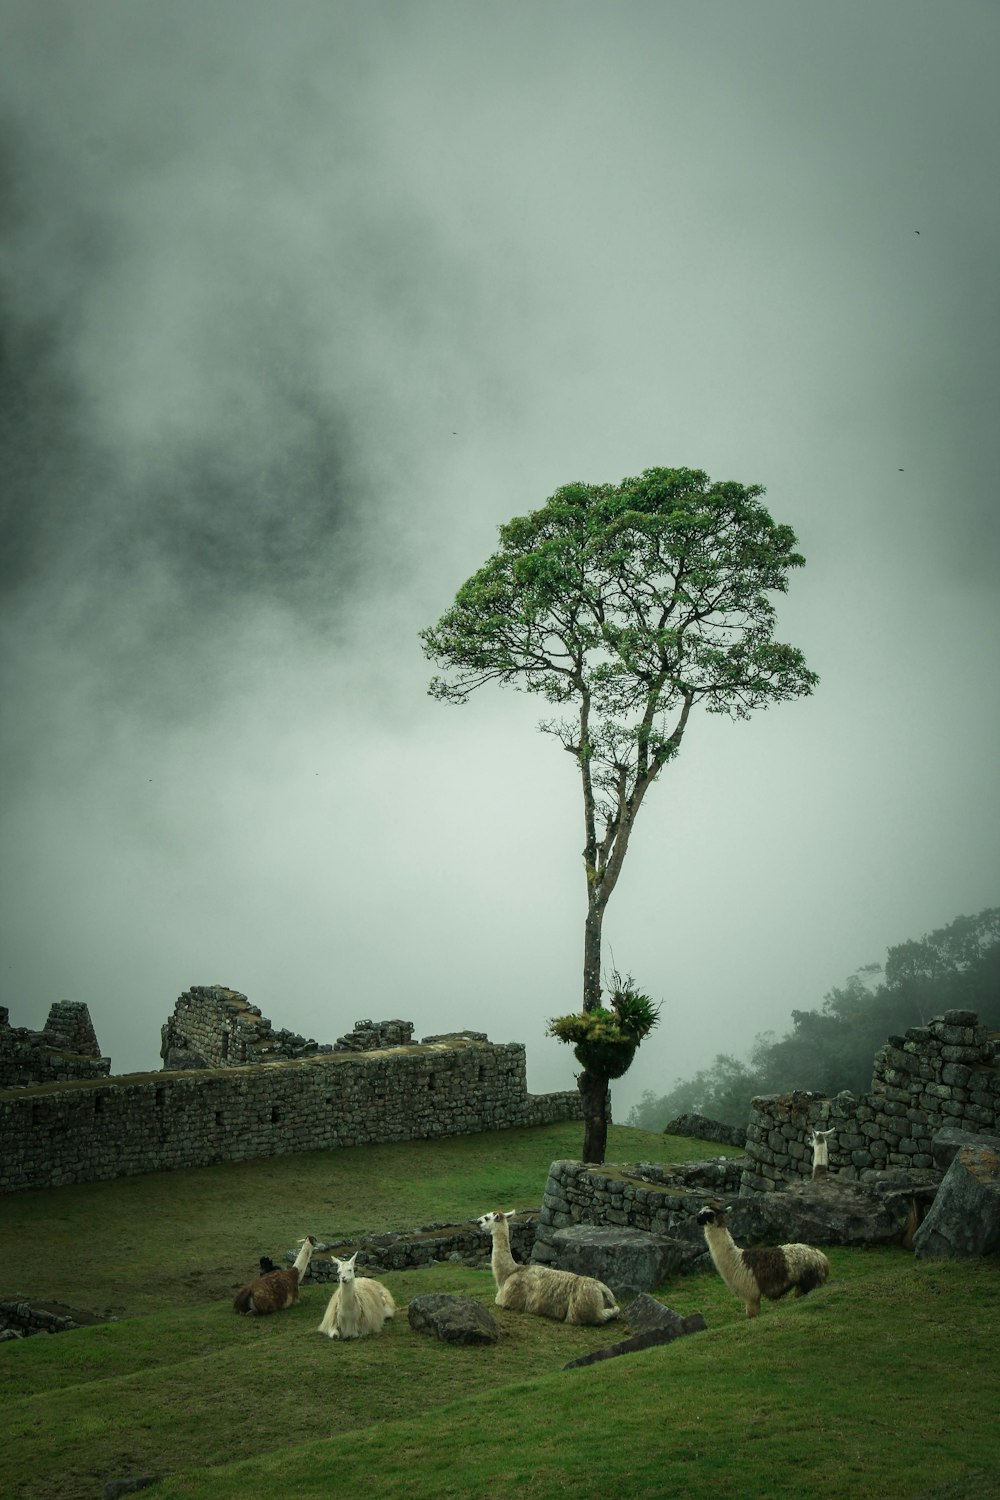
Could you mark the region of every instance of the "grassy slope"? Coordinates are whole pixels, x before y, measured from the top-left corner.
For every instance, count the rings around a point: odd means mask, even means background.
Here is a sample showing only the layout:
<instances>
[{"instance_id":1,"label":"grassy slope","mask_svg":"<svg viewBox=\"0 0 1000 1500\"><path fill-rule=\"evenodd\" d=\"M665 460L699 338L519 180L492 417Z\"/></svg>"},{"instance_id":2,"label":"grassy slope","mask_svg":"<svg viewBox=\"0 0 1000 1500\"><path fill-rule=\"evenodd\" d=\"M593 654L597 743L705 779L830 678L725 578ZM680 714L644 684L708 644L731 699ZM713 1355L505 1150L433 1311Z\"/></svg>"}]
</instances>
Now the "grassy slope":
<instances>
[{"instance_id":1,"label":"grassy slope","mask_svg":"<svg viewBox=\"0 0 1000 1500\"><path fill-rule=\"evenodd\" d=\"M315 1336L327 1293L307 1286L299 1306L271 1319L237 1319L228 1304L232 1284L251 1272L259 1249L283 1250L307 1227L292 1220L308 1188L352 1185L356 1218L333 1212L314 1227L321 1233L466 1217L495 1202L517 1207L539 1202L548 1159L573 1153L579 1127L547 1129L440 1142L292 1159L281 1178L245 1165L151 1178L3 1199L0 1256L17 1289L93 1306L105 1299L154 1304L157 1310L66 1335L0 1345L0 1496L48 1500L96 1495L107 1477L169 1469L182 1471L148 1493L164 1497L367 1496L479 1496L502 1474L506 1490L526 1496L836 1496L997 1495L995 1417L1000 1389L994 1343L1000 1308L1000 1265L916 1264L904 1251L832 1251L834 1280L805 1301L772 1305L752 1324L716 1276L680 1279L660 1293L678 1312L702 1311L710 1330L657 1350L565 1373L565 1361L624 1336L628 1328L572 1329L495 1309L490 1273L450 1265L385 1277L401 1306L423 1291L448 1290L476 1297L496 1313L503 1333L495 1348L456 1350L411 1333L403 1312L378 1339L343 1346ZM186 1290L188 1245L212 1245L227 1285L219 1301ZM694 1154L691 1145L617 1129L611 1147L618 1160ZM116 1281L115 1244L133 1234L143 1264L159 1261L161 1290ZM58 1209L55 1240L75 1236L72 1268L50 1247L32 1266L18 1235L43 1243ZM131 1230L142 1184L146 1219ZM262 1221L271 1232L247 1243Z\"/></svg>"}]
</instances>

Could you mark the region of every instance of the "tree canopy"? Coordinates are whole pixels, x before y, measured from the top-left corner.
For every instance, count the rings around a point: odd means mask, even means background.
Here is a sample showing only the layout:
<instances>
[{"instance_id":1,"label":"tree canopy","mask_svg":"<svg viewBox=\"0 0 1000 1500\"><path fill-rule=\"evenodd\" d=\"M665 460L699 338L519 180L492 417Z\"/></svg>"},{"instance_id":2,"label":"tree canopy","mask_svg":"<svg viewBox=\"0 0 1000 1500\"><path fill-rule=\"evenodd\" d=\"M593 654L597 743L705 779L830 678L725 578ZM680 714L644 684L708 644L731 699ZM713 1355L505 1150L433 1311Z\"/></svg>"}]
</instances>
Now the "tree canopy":
<instances>
[{"instance_id":1,"label":"tree canopy","mask_svg":"<svg viewBox=\"0 0 1000 1500\"><path fill-rule=\"evenodd\" d=\"M616 484L571 483L557 490L541 509L500 526L500 547L458 591L454 604L434 626L420 632L425 653L441 669L428 690L441 700L459 704L491 681L539 695L558 711L539 725L573 755L582 788L587 912L584 938L583 1011L601 1007L601 931L605 908L618 880L638 812L653 781L678 751L694 708L739 719L771 704L810 693L817 680L797 648L774 641L775 610L771 595L786 591L789 571L803 565L791 527L775 523L762 502L762 486L712 481L701 470L656 468Z\"/></svg>"}]
</instances>

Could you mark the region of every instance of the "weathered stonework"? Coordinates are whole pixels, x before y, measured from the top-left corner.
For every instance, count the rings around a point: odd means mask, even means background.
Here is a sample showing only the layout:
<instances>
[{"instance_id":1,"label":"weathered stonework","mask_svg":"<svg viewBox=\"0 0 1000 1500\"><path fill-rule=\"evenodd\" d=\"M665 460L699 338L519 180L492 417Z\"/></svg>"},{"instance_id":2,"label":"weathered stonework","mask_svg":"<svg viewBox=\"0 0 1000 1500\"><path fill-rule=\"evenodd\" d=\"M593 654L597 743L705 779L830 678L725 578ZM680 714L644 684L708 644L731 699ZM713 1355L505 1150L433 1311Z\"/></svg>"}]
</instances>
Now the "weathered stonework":
<instances>
[{"instance_id":1,"label":"weathered stonework","mask_svg":"<svg viewBox=\"0 0 1000 1500\"><path fill-rule=\"evenodd\" d=\"M833 1132L828 1138L830 1175L865 1182L890 1172L917 1173L935 1170L931 1142L936 1130L960 1124L965 1130L990 1134L1000 1129L1000 1036L990 1034L974 1012L955 1010L889 1040L875 1056L871 1090L858 1098L846 1091L833 1097L798 1091L786 1095L762 1096L753 1100L746 1145L747 1166L742 1178L741 1193L768 1192L809 1178L812 1170L811 1132L814 1127Z\"/></svg>"},{"instance_id":2,"label":"weathered stonework","mask_svg":"<svg viewBox=\"0 0 1000 1500\"><path fill-rule=\"evenodd\" d=\"M361 1052L327 1052L298 1060L113 1077L0 1091L0 1192L307 1151L478 1132L581 1118L580 1095L575 1091L535 1096L527 1094L524 1045L459 1040Z\"/></svg>"},{"instance_id":3,"label":"weathered stonework","mask_svg":"<svg viewBox=\"0 0 1000 1500\"><path fill-rule=\"evenodd\" d=\"M52 1005L43 1031L10 1027L8 1007L0 1007L0 1088L21 1086L109 1076L112 1060L101 1055L87 1006L79 1002L60 1001Z\"/></svg>"},{"instance_id":4,"label":"weathered stonework","mask_svg":"<svg viewBox=\"0 0 1000 1500\"><path fill-rule=\"evenodd\" d=\"M180 1068L231 1067L328 1054L335 1050L331 1044L321 1044L284 1029L275 1030L270 1020L241 993L221 985L193 986L177 999L174 1011L162 1028L160 1054L166 1070L175 1071ZM410 1023L382 1023L387 1027L404 1027ZM401 1033L394 1042L398 1045L404 1039ZM391 1044L376 1040L371 1046ZM371 1022L358 1024L373 1027Z\"/></svg>"},{"instance_id":5,"label":"weathered stonework","mask_svg":"<svg viewBox=\"0 0 1000 1500\"><path fill-rule=\"evenodd\" d=\"M578 1225L628 1228L690 1244L687 1255L681 1254L681 1262L693 1263L704 1255L705 1246L694 1217L710 1193L725 1200L738 1194L745 1158L735 1157L669 1166L645 1162L612 1166L597 1166L572 1160L552 1161L536 1228L531 1260L548 1264L560 1263L559 1231Z\"/></svg>"}]
</instances>

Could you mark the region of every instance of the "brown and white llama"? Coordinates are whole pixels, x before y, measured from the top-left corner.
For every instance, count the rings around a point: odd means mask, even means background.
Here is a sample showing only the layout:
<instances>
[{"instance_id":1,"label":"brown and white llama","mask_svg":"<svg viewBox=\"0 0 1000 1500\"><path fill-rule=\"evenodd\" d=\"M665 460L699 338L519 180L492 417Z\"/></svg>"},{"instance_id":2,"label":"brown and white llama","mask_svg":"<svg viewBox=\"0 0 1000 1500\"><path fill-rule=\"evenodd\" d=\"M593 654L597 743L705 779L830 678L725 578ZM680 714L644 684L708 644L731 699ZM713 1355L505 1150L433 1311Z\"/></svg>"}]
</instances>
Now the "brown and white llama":
<instances>
[{"instance_id":1,"label":"brown and white llama","mask_svg":"<svg viewBox=\"0 0 1000 1500\"><path fill-rule=\"evenodd\" d=\"M735 1244L726 1223L725 1210L706 1207L697 1214L697 1221L702 1227L711 1258L722 1279L734 1294L744 1302L747 1318L759 1315L761 1299L778 1300L793 1289L797 1298L803 1296L824 1282L830 1274L829 1262L822 1251L802 1243L790 1243L774 1247L742 1249Z\"/></svg>"},{"instance_id":2,"label":"brown and white llama","mask_svg":"<svg viewBox=\"0 0 1000 1500\"><path fill-rule=\"evenodd\" d=\"M309 1264L316 1241L310 1234L300 1242L301 1246L293 1266L287 1269L269 1271L257 1277L238 1292L232 1304L238 1313L263 1315L286 1309L298 1301L300 1281Z\"/></svg>"},{"instance_id":3,"label":"brown and white llama","mask_svg":"<svg viewBox=\"0 0 1000 1500\"><path fill-rule=\"evenodd\" d=\"M348 1261L334 1257L338 1270L339 1284L330 1299L323 1318L317 1330L331 1338L345 1340L364 1337L380 1333L385 1322L395 1316L396 1308L392 1295L383 1284L372 1278L355 1276L355 1264L357 1256L357 1251Z\"/></svg>"},{"instance_id":4,"label":"brown and white llama","mask_svg":"<svg viewBox=\"0 0 1000 1500\"><path fill-rule=\"evenodd\" d=\"M595 1278L539 1264L522 1265L514 1260L510 1247L508 1220L514 1216L514 1211L486 1213L476 1221L492 1238L491 1266L497 1288L496 1305L512 1310L543 1316L573 1324L600 1325L619 1316L620 1309L610 1288Z\"/></svg>"}]
</instances>

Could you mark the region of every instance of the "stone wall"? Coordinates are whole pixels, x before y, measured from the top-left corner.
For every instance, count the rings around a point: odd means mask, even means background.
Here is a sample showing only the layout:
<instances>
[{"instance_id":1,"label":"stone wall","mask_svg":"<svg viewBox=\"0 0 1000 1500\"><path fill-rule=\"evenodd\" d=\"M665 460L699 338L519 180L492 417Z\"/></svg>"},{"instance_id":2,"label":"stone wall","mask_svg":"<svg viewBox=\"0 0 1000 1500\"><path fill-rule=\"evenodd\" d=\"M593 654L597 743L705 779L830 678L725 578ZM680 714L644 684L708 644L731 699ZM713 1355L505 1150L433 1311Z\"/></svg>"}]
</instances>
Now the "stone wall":
<instances>
[{"instance_id":1,"label":"stone wall","mask_svg":"<svg viewBox=\"0 0 1000 1500\"><path fill-rule=\"evenodd\" d=\"M525 1048L520 1044L457 1039L445 1042L360 1052L326 1052L297 1060L162 1073L120 1075L97 1082L82 1081L0 1091L0 1193L184 1167L315 1150L470 1133L582 1118L578 1091L532 1096L526 1090Z\"/></svg>"},{"instance_id":2,"label":"stone wall","mask_svg":"<svg viewBox=\"0 0 1000 1500\"><path fill-rule=\"evenodd\" d=\"M83 1079L104 1078L110 1073L111 1060L101 1055L87 1006L79 1002L60 1001L52 1005L43 1031L10 1027L8 1007L0 1007L0 1088Z\"/></svg>"},{"instance_id":3,"label":"stone wall","mask_svg":"<svg viewBox=\"0 0 1000 1500\"><path fill-rule=\"evenodd\" d=\"M737 1195L744 1162L742 1156L669 1166L652 1163L595 1166L572 1160L555 1161L551 1164L536 1228L532 1259L545 1264L560 1258L554 1238L557 1231L578 1224L635 1229L674 1239L691 1240L693 1258L705 1253L701 1232L695 1224L695 1214L704 1204L706 1191L722 1197Z\"/></svg>"},{"instance_id":4,"label":"stone wall","mask_svg":"<svg viewBox=\"0 0 1000 1500\"><path fill-rule=\"evenodd\" d=\"M944 1126L958 1126L975 1133L996 1133L1000 1126L1000 1036L988 1033L974 1012L954 1010L890 1039L875 1056L871 1090L858 1098L847 1092L832 1097L804 1092L754 1098L747 1133L747 1167L740 1186L743 1193L766 1192L812 1176L811 1132L814 1127L834 1132L829 1138L829 1174L862 1181L887 1171L916 1172L932 1170L931 1136Z\"/></svg>"}]
</instances>

